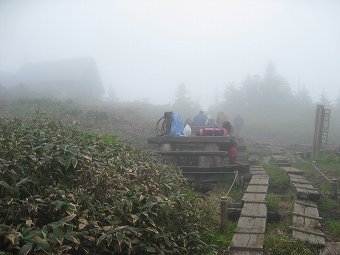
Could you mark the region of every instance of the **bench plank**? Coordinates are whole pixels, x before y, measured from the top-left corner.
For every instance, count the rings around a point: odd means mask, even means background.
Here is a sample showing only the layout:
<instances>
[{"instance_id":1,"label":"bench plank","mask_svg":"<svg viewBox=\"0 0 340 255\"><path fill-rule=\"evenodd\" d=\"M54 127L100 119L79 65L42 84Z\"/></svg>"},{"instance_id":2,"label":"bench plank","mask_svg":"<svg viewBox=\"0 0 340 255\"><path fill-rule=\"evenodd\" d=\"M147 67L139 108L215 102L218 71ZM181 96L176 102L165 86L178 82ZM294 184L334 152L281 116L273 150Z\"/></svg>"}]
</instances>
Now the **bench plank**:
<instances>
[{"instance_id":1,"label":"bench plank","mask_svg":"<svg viewBox=\"0 0 340 255\"><path fill-rule=\"evenodd\" d=\"M213 143L222 144L229 143L230 141L230 137L226 136L178 136L174 137L170 136L163 136L161 137L149 137L147 140L149 144L157 144L168 143L173 144L171 143L180 144L186 144L195 143L202 144Z\"/></svg>"},{"instance_id":2,"label":"bench plank","mask_svg":"<svg viewBox=\"0 0 340 255\"><path fill-rule=\"evenodd\" d=\"M228 152L224 151L155 151L155 153L165 156L204 156L217 156L226 157L228 156Z\"/></svg>"}]
</instances>

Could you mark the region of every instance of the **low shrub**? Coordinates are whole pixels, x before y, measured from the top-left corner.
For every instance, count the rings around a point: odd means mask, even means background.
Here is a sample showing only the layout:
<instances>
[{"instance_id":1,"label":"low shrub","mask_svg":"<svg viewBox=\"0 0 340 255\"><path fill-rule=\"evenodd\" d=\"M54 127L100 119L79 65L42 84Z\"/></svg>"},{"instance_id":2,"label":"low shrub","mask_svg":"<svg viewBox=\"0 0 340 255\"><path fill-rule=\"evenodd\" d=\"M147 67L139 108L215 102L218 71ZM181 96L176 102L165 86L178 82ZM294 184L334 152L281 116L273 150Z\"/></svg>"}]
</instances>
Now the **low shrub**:
<instances>
[{"instance_id":1,"label":"low shrub","mask_svg":"<svg viewBox=\"0 0 340 255\"><path fill-rule=\"evenodd\" d=\"M100 136L94 133L83 132L73 125L67 125L41 117L32 120L0 119L0 250L14 254L174 254L206 254L213 248L204 242L199 233L204 230L204 217L208 217L200 207L201 198L189 192L179 169L159 163L159 158L151 153L142 152L118 140L113 136Z\"/></svg>"},{"instance_id":2,"label":"low shrub","mask_svg":"<svg viewBox=\"0 0 340 255\"><path fill-rule=\"evenodd\" d=\"M266 198L267 204L268 211L269 210L277 210L279 206L279 200L274 194L270 193L266 195L268 196Z\"/></svg>"},{"instance_id":3,"label":"low shrub","mask_svg":"<svg viewBox=\"0 0 340 255\"><path fill-rule=\"evenodd\" d=\"M327 223L328 227L333 235L336 236L340 236L340 220L328 219L330 220L326 220L326 225Z\"/></svg>"}]
</instances>

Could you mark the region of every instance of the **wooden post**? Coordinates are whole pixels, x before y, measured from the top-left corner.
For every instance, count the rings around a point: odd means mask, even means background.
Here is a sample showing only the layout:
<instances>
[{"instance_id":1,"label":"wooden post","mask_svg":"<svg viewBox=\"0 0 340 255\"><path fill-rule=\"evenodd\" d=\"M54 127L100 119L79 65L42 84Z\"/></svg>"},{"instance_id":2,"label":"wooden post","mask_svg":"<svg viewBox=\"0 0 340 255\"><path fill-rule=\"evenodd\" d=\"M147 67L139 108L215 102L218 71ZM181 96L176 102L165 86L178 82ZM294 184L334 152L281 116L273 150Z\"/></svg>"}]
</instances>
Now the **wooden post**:
<instances>
[{"instance_id":1,"label":"wooden post","mask_svg":"<svg viewBox=\"0 0 340 255\"><path fill-rule=\"evenodd\" d=\"M244 187L244 176L242 176L244 175L240 176L240 186L242 190Z\"/></svg>"},{"instance_id":2,"label":"wooden post","mask_svg":"<svg viewBox=\"0 0 340 255\"><path fill-rule=\"evenodd\" d=\"M227 221L227 197L221 197L220 199L221 211L221 215L220 213L221 217L220 226L220 230L222 233L225 229Z\"/></svg>"},{"instance_id":3,"label":"wooden post","mask_svg":"<svg viewBox=\"0 0 340 255\"><path fill-rule=\"evenodd\" d=\"M331 182L332 180L331 186L332 184L331 192L331 196L333 199L337 199L337 179L332 179Z\"/></svg>"}]
</instances>

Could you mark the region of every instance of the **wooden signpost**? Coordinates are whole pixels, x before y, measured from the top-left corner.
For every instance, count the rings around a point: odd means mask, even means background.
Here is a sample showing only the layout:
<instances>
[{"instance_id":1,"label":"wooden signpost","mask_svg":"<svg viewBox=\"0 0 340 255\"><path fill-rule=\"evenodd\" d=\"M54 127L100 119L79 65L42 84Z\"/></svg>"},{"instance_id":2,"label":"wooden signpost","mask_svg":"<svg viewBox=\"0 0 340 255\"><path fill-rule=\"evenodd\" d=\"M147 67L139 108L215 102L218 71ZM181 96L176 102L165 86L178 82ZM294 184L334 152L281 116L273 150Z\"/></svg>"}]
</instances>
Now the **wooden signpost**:
<instances>
[{"instance_id":1,"label":"wooden signpost","mask_svg":"<svg viewBox=\"0 0 340 255\"><path fill-rule=\"evenodd\" d=\"M312 152L312 157L315 161L318 157L320 152L320 149L324 147L327 143L328 134L329 130L330 113L330 109L325 109L323 105L317 105L316 112L315 124L314 135L313 145Z\"/></svg>"}]
</instances>

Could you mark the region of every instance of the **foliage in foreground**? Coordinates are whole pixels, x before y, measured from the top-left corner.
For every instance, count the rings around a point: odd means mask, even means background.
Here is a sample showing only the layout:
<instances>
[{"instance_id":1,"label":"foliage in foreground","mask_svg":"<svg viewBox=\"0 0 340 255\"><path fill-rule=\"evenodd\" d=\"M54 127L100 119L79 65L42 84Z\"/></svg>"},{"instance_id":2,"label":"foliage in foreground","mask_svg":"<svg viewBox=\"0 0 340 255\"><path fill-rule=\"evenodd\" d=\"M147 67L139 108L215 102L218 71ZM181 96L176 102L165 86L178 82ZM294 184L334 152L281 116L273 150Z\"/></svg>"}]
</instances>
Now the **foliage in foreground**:
<instances>
[{"instance_id":1,"label":"foliage in foreground","mask_svg":"<svg viewBox=\"0 0 340 255\"><path fill-rule=\"evenodd\" d=\"M205 216L197 205L201 203L199 198L186 190L184 182L178 170L170 166L159 164L157 158L151 154L143 153L125 144L119 142L112 136L98 136L92 133L83 133L73 126L65 126L60 123L41 118L30 121L25 121L14 119L2 119L0 125L0 250L13 254L43 254L47 253L60 254L206 254L211 247L203 242L199 234L202 229L200 221Z\"/></svg>"}]
</instances>

